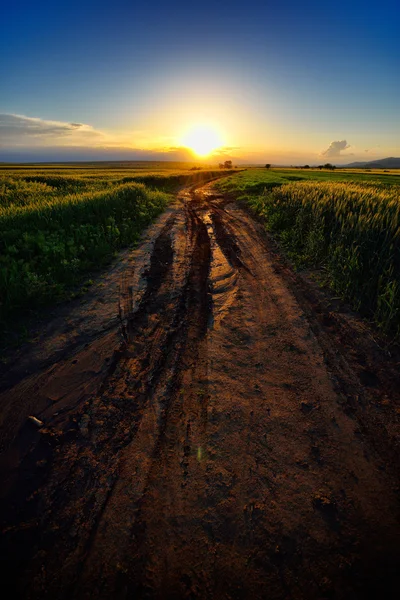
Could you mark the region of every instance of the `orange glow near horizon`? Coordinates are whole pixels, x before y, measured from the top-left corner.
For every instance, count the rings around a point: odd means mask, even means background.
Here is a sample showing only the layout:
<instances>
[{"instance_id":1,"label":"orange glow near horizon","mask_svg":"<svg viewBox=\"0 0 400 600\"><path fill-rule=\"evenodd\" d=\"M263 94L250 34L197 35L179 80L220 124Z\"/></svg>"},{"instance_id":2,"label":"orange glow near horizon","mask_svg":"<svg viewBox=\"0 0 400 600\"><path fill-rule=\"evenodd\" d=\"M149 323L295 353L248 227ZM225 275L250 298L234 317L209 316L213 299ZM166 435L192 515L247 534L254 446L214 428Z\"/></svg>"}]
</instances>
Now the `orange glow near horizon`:
<instances>
[{"instance_id":1,"label":"orange glow near horizon","mask_svg":"<svg viewBox=\"0 0 400 600\"><path fill-rule=\"evenodd\" d=\"M180 141L183 145L191 150L200 157L206 157L219 148L224 145L222 137L216 128L208 125L197 125L190 128L184 135Z\"/></svg>"}]
</instances>

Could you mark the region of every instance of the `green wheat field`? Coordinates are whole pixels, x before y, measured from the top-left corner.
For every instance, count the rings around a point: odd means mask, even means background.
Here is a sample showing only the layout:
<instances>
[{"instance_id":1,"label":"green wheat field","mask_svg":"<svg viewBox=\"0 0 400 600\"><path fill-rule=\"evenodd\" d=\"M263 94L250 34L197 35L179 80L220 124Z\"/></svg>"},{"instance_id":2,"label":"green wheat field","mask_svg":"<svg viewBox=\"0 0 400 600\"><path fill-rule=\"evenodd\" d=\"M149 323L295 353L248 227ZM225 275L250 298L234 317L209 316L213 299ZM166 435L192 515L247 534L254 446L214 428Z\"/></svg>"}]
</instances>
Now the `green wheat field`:
<instances>
[{"instance_id":1,"label":"green wheat field","mask_svg":"<svg viewBox=\"0 0 400 600\"><path fill-rule=\"evenodd\" d=\"M325 282L339 295L350 302L353 308L372 320L395 340L400 336L400 179L399 172L323 171L318 170L286 169L276 170L258 169L244 172L220 181L216 187L240 200L265 221L266 228L277 236L286 252L298 267L320 267Z\"/></svg>"},{"instance_id":2,"label":"green wheat field","mask_svg":"<svg viewBox=\"0 0 400 600\"><path fill-rule=\"evenodd\" d=\"M222 173L215 167L197 167L186 163L150 163L92 163L64 165L0 165L0 325L43 306L70 297L71 291L92 273L108 264L121 249L135 245L143 229L163 212L180 187L209 179ZM337 294L350 302L354 308L373 321L394 339L400 336L400 177L398 172L332 171L313 169L281 169L249 168L220 179L216 184L219 191L242 202L265 221L266 228L278 237L283 247L297 267L318 267L324 275L325 280Z\"/></svg>"}]
</instances>

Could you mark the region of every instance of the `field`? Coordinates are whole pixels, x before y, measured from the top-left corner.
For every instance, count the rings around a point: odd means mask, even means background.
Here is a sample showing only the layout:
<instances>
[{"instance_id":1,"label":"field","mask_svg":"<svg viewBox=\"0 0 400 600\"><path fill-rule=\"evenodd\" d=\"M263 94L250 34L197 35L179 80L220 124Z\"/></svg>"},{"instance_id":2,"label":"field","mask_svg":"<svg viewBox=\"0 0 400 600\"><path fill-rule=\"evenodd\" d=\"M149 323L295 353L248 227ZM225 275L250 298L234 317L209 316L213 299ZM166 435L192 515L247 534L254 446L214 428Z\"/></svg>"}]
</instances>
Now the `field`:
<instances>
[{"instance_id":1,"label":"field","mask_svg":"<svg viewBox=\"0 0 400 600\"><path fill-rule=\"evenodd\" d=\"M265 220L267 229L277 234L289 255L297 265L322 268L323 278L337 294L350 301L355 309L374 320L377 325L395 338L399 338L400 330L400 181L398 174L377 172L372 173L340 171L334 173L316 170L280 170L254 169L230 177L218 183L218 188L222 191L234 195L250 206L253 211Z\"/></svg>"},{"instance_id":2,"label":"field","mask_svg":"<svg viewBox=\"0 0 400 600\"><path fill-rule=\"evenodd\" d=\"M183 185L209 178L214 173L206 169L196 171L186 164L130 163L100 164L62 165L0 166L0 327L17 314L71 295L74 286L82 281L94 269L103 266L122 248L135 244L141 231L163 211L172 198L171 194Z\"/></svg>"},{"instance_id":3,"label":"field","mask_svg":"<svg viewBox=\"0 0 400 600\"><path fill-rule=\"evenodd\" d=\"M337 170L333 171L314 169L271 169L251 168L247 170L234 175L225 179L218 184L218 188L222 191L234 193L236 197L241 192L248 194L262 193L266 189L270 189L288 183L300 181L318 181L341 182L364 183L377 183L389 186L396 185L400 185L400 175L399 171L394 171L387 173L381 171L367 172L364 170Z\"/></svg>"},{"instance_id":4,"label":"field","mask_svg":"<svg viewBox=\"0 0 400 600\"><path fill-rule=\"evenodd\" d=\"M142 230L163 211L178 188L220 174L211 168L196 169L185 163L141 163L104 163L60 165L0 165L0 326L16 315L73 295L77 284L91 283L91 272L107 264L120 249L135 244ZM218 190L242 200L266 221L267 228L278 235L287 252L297 265L319 267L325 280L335 292L350 301L355 309L372 319L394 338L400 334L400 263L398 235L400 225L398 204L400 179L398 172L337 171L294 169L249 169L223 178L217 185Z\"/></svg>"},{"instance_id":5,"label":"field","mask_svg":"<svg viewBox=\"0 0 400 600\"><path fill-rule=\"evenodd\" d=\"M292 268L262 224L278 235L284 248L300 266L316 265L328 282L394 336L399 327L398 176L254 169L234 174L184 168L122 168L22 168L4 171L2 188L1 259L3 306L12 323L25 310L82 290L81 279L93 277L91 289L72 302L63 302L28 317L23 343L5 349L0 366L0 444L3 482L0 517L3 588L15 590L10 596L35 600L98 598L260 598L304 600L392 597L390 591L399 587L399 531L398 527L400 420L400 353L395 344L383 344L374 327ZM99 273L93 272L118 252L117 258ZM138 242L139 231L155 220ZM178 200L167 204L179 187Z\"/></svg>"}]
</instances>

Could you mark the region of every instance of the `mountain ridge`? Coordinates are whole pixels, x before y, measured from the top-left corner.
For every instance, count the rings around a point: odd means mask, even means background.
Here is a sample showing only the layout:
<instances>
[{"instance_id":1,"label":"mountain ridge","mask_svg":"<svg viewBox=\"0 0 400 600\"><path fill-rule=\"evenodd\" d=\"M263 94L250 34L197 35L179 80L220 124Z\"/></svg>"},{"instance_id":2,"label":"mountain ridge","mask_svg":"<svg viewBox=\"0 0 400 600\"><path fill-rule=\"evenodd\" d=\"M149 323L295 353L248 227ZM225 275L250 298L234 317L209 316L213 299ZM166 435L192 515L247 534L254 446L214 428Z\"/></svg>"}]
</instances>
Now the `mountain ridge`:
<instances>
[{"instance_id":1,"label":"mountain ridge","mask_svg":"<svg viewBox=\"0 0 400 600\"><path fill-rule=\"evenodd\" d=\"M369 168L396 169L400 169L400 158L392 157L370 161L359 161L351 163L345 165L341 165L341 168Z\"/></svg>"}]
</instances>

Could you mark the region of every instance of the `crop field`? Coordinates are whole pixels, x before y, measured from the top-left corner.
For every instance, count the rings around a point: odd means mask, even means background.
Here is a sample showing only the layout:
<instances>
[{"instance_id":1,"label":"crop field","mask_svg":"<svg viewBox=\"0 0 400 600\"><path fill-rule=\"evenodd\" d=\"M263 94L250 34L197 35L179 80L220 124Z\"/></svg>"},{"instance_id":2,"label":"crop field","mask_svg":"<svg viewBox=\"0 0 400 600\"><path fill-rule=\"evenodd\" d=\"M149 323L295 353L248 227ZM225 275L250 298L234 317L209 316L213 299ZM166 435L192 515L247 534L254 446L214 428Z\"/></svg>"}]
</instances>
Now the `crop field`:
<instances>
[{"instance_id":1,"label":"crop field","mask_svg":"<svg viewBox=\"0 0 400 600\"><path fill-rule=\"evenodd\" d=\"M160 163L142 161L144 162L100 163L52 164L22 165L0 165L0 182L7 180L43 183L53 188L53 191L60 194L109 189L119 184L133 183L142 183L151 188L163 189L165 191L174 191L179 186L198 180L203 181L215 167L204 167L200 170L195 164L185 163L166 162Z\"/></svg>"},{"instance_id":2,"label":"crop field","mask_svg":"<svg viewBox=\"0 0 400 600\"><path fill-rule=\"evenodd\" d=\"M381 171L369 172L358 170L339 170L331 171L315 169L269 169L251 168L231 176L218 183L218 187L221 191L234 193L236 197L240 193L252 194L261 193L266 189L271 189L288 183L300 181L326 181L330 182L377 183L388 186L396 185L400 185L400 175L399 171L394 171L386 173Z\"/></svg>"},{"instance_id":3,"label":"crop field","mask_svg":"<svg viewBox=\"0 0 400 600\"><path fill-rule=\"evenodd\" d=\"M299 171L257 169L238 174L218 183L219 189L234 195L250 206L255 213L265 219L267 229L277 234L282 244L296 264L302 266L316 266L322 268L326 280L339 295L351 302L354 308L375 321L375 323L397 340L400 333L400 180L397 174L354 172Z\"/></svg>"},{"instance_id":4,"label":"crop field","mask_svg":"<svg viewBox=\"0 0 400 600\"><path fill-rule=\"evenodd\" d=\"M62 298L92 270L104 265L122 248L135 244L141 231L164 210L171 198L171 194L181 186L193 182L205 180L216 173L209 170L192 170L190 165L146 163L139 168L136 164L119 163L111 165L67 165L0 166L0 324L4 324L17 313Z\"/></svg>"}]
</instances>

